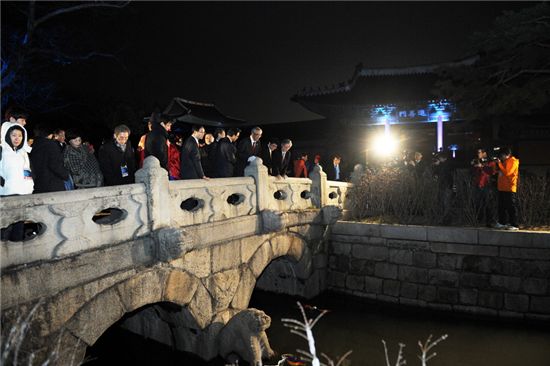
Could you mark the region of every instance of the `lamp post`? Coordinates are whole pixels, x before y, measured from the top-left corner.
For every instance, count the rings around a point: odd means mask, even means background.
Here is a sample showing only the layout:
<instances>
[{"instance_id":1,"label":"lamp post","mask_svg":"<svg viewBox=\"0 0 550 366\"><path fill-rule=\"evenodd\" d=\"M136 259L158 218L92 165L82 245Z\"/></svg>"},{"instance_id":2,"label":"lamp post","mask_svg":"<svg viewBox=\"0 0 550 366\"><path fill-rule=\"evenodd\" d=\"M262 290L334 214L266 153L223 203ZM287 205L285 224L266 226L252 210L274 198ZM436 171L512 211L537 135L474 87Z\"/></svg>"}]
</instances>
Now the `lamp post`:
<instances>
[{"instance_id":1,"label":"lamp post","mask_svg":"<svg viewBox=\"0 0 550 366\"><path fill-rule=\"evenodd\" d=\"M437 120L437 150L438 152L443 150L443 119L442 115L438 115Z\"/></svg>"}]
</instances>

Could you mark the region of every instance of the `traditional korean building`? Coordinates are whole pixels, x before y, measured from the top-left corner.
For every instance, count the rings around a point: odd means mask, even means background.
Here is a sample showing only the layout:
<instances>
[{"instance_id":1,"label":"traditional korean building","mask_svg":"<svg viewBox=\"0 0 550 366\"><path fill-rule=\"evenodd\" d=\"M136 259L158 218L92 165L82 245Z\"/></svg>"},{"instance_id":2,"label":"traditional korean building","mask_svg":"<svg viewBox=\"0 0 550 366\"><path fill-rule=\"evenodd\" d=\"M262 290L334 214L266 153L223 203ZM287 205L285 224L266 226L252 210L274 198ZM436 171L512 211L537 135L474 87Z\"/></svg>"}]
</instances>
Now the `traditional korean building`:
<instances>
[{"instance_id":1,"label":"traditional korean building","mask_svg":"<svg viewBox=\"0 0 550 366\"><path fill-rule=\"evenodd\" d=\"M330 87L316 88L304 88L290 99L307 109L326 118L328 124L334 124L346 130L353 129L355 135L364 135L380 130L380 125L385 125L386 132L390 128L404 139L408 148L426 153L442 148L461 148L451 136L464 134L464 121L453 102L437 95L435 90L439 70L474 64L478 57L472 57L460 61L418 66L394 68L366 68L360 63L350 79ZM440 139L443 137L443 122L446 126L445 141L439 140L436 126L439 122L441 129ZM457 126L450 127L451 123ZM465 146L465 141L460 142Z\"/></svg>"},{"instance_id":2,"label":"traditional korean building","mask_svg":"<svg viewBox=\"0 0 550 366\"><path fill-rule=\"evenodd\" d=\"M246 122L244 120L228 116L222 113L215 104L211 103L195 101L178 97L174 97L165 109L163 113L171 117L177 122L185 124L193 124L216 127L243 126Z\"/></svg>"},{"instance_id":3,"label":"traditional korean building","mask_svg":"<svg viewBox=\"0 0 550 366\"><path fill-rule=\"evenodd\" d=\"M417 66L393 68L368 68L359 63L350 79L336 85L313 88L304 88L290 99L308 110L324 117L324 121L316 121L322 128L331 131L318 150L323 149L329 154L347 154L351 163L364 161L364 154L368 147L368 136L383 131L391 130L392 135L397 136L401 143L400 149L412 151L421 151L425 156L439 149L457 150L456 157L464 161L471 159L477 147L489 147L503 143L511 146L523 160L523 166L535 169L547 169L549 162L541 147L549 143L547 118L525 118L512 116L519 131L513 136L505 135L501 132L513 132L509 127L504 127L505 120L476 122L465 120L456 105L450 100L437 94L436 85L440 72L457 67L473 65L480 59L477 55L459 61Z\"/></svg>"}]
</instances>

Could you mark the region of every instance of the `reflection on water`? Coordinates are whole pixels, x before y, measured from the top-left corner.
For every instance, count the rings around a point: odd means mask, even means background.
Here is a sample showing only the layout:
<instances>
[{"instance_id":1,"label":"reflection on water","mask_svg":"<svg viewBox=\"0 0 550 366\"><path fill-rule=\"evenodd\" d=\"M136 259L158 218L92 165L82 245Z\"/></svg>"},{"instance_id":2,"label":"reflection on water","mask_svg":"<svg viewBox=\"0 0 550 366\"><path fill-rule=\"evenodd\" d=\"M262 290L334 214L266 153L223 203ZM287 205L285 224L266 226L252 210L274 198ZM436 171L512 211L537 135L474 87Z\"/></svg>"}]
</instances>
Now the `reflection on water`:
<instances>
[{"instance_id":1,"label":"reflection on water","mask_svg":"<svg viewBox=\"0 0 550 366\"><path fill-rule=\"evenodd\" d=\"M352 348L351 362L353 366L385 366L382 338L387 342L391 359L395 362L399 341L406 344L404 352L408 365L420 365L418 358L419 350L417 344L418 340L424 341L431 333L436 337L446 333L450 337L436 347L437 357L429 362L429 366L451 365L456 366L516 366L520 365L539 366L550 366L550 327L538 326L459 318L446 314L391 308L387 306L367 304L358 299L336 294L326 294L304 303L331 310L317 324L313 330L319 355L322 351L335 359ZM86 365L201 365L220 366L225 364L220 358L206 363L194 357L113 327L89 350L88 355L94 360ZM268 334L272 348L279 353L295 353L296 348L307 349L305 340L290 334L279 319L289 317L302 320L294 297L255 291L250 306L262 309L273 318Z\"/></svg>"},{"instance_id":2,"label":"reflection on water","mask_svg":"<svg viewBox=\"0 0 550 366\"><path fill-rule=\"evenodd\" d=\"M419 354L418 339L424 341L431 333L436 338L446 333L450 337L434 348L438 355L429 362L430 366L446 365L461 366L487 366L550 365L550 328L546 323L546 328L516 324L460 318L441 313L429 312L419 312L406 309L388 308L388 306L367 304L358 299L342 295L328 293L305 303L330 310L313 329L318 353L323 352L335 359L337 355L343 355L347 350L352 349L351 361L353 366L372 365L385 365L383 346L380 340L385 339L389 349L390 357L395 362L399 341L406 344L404 352L408 365L420 365L417 355ZM300 318L294 298L256 292L250 306L262 309L272 317L272 327L267 331L273 349L280 352L294 352L296 348L307 349L305 341L295 335L289 335L288 330L282 326L280 319L287 317Z\"/></svg>"}]
</instances>

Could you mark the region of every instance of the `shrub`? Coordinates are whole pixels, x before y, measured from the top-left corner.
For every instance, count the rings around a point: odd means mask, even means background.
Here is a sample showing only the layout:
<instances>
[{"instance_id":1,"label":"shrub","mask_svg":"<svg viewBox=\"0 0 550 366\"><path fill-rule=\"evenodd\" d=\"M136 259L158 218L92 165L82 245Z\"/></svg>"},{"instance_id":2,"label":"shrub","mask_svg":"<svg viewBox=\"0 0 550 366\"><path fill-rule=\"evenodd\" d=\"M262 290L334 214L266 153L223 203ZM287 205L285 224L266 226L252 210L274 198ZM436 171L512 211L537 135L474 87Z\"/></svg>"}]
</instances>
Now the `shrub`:
<instances>
[{"instance_id":1,"label":"shrub","mask_svg":"<svg viewBox=\"0 0 550 366\"><path fill-rule=\"evenodd\" d=\"M496 218L497 208L497 200L496 183L490 188L487 202L483 204L477 200L470 170L462 169L454 171L452 180L453 184L452 188L443 184L430 168L422 174L418 175L411 171L403 168L387 166L374 169L368 169L355 183L349 194L352 217L357 220L366 220L383 223L427 225L450 225L477 226L485 224L481 215L485 210L487 204ZM550 226L550 178L521 174L518 189L518 214L520 222L526 227Z\"/></svg>"}]
</instances>

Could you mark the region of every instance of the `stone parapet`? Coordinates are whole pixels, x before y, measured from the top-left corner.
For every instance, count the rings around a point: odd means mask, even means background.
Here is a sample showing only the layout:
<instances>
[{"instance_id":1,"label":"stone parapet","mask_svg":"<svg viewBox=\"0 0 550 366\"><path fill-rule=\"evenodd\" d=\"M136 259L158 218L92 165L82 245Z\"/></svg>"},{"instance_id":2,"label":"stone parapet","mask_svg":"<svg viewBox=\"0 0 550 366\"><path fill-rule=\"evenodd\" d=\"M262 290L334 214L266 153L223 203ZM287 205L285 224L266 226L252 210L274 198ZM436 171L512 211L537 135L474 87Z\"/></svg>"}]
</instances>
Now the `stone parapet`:
<instances>
[{"instance_id":1,"label":"stone parapet","mask_svg":"<svg viewBox=\"0 0 550 366\"><path fill-rule=\"evenodd\" d=\"M2 270L8 267L55 259L106 245L112 245L150 234L147 195L144 185L139 184L121 186L97 188L64 192L45 193L24 196L2 197L2 213L0 217L0 225L3 229L18 221L31 221L42 226L32 240L15 242L9 241L1 241L0 256ZM101 211L113 208L120 210L121 219L113 223L103 223L94 220Z\"/></svg>"},{"instance_id":2,"label":"stone parapet","mask_svg":"<svg viewBox=\"0 0 550 366\"><path fill-rule=\"evenodd\" d=\"M169 181L167 172L162 168L155 157L150 156L145 159L143 168L136 172L136 184L40 194L2 197L2 214L0 218L0 227L4 229L18 222L24 221L35 225L35 232L29 240L15 242L2 240L0 244L1 269L35 262L52 260L150 235L154 232L170 228L180 228L203 224L209 224L257 215L267 209L287 220L283 226L290 226L301 223L302 219L296 217L300 211L309 212L316 208L335 207L338 213L324 210L323 221L331 223L340 216L344 205L349 184L340 182L328 182L320 167L311 180L306 178L294 178L278 179L268 176L267 171L260 158L252 161L246 169L246 177L213 179L209 181L201 180ZM224 233L234 232L241 229L242 225L238 228L228 229ZM332 198L328 187L338 193Z\"/></svg>"},{"instance_id":3,"label":"stone parapet","mask_svg":"<svg viewBox=\"0 0 550 366\"><path fill-rule=\"evenodd\" d=\"M369 224L339 221L332 228L331 242L329 248L329 260L328 287L332 290L381 301L479 315L528 320L534 319L550 321L550 232L506 232L488 229L433 227Z\"/></svg>"}]
</instances>

